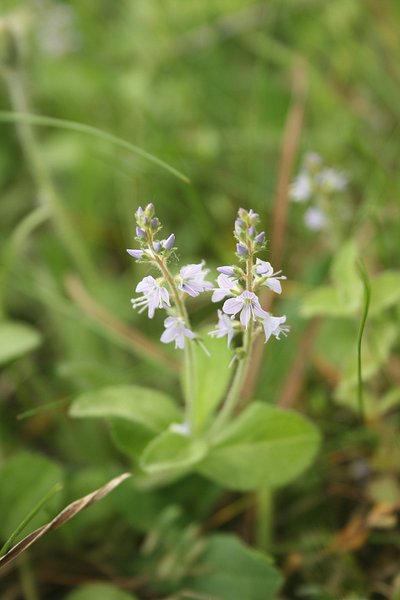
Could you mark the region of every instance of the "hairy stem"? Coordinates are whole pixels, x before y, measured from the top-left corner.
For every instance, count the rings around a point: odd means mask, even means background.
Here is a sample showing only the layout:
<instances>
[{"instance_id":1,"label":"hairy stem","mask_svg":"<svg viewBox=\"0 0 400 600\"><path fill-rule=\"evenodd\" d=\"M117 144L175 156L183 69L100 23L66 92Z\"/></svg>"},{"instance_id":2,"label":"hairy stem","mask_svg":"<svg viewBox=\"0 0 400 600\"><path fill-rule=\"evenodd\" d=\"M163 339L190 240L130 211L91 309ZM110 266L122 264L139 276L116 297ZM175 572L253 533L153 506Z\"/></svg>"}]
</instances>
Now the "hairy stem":
<instances>
[{"instance_id":1,"label":"hairy stem","mask_svg":"<svg viewBox=\"0 0 400 600\"><path fill-rule=\"evenodd\" d=\"M240 394L242 390L249 364L250 364L253 339L254 324L251 319L244 334L243 343L243 357L239 359L235 374L224 403L221 409L217 415L211 430L211 434L217 433L230 418L236 407L240 399ZM252 291L253 285L253 275L252 271L253 265L253 254L250 254L246 260L246 271L245 278L247 291Z\"/></svg>"},{"instance_id":2,"label":"hairy stem","mask_svg":"<svg viewBox=\"0 0 400 600\"><path fill-rule=\"evenodd\" d=\"M183 388L185 400L186 418L186 422L190 425L190 429L193 433L197 433L196 414L196 376L194 358L194 345L192 340L186 339L184 347L184 361L183 384ZM164 261L155 255L155 260L164 278L168 284L172 295L179 315L190 330L190 322L184 301L182 299L176 284L175 280Z\"/></svg>"}]
</instances>

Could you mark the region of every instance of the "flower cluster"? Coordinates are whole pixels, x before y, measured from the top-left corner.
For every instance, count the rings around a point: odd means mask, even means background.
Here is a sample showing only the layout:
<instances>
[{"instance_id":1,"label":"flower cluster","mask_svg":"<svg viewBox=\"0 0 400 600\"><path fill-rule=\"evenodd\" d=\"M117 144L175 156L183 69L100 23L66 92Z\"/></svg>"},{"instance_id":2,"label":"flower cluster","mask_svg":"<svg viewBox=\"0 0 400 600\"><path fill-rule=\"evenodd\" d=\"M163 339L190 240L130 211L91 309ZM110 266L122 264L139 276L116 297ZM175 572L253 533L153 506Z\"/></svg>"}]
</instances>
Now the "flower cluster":
<instances>
[{"instance_id":1,"label":"flower cluster","mask_svg":"<svg viewBox=\"0 0 400 600\"><path fill-rule=\"evenodd\" d=\"M236 239L236 254L241 264L232 266L227 265L217 268L220 274L217 279L218 286L213 290L212 301L217 302L224 300L222 311L218 309L218 321L216 329L209 334L219 338L226 335L229 347L234 336L239 333L245 334L249 330L249 338L263 328L266 342L272 335L279 339L280 334L286 334L289 328L285 326L286 316L275 317L261 307L257 292L264 286L279 294L282 293L281 280L286 279L279 271L275 273L271 264L258 258L254 261L255 255L265 247L265 233L256 231L260 216L252 210L248 211L240 208L235 222L234 235Z\"/></svg>"},{"instance_id":2,"label":"flower cluster","mask_svg":"<svg viewBox=\"0 0 400 600\"><path fill-rule=\"evenodd\" d=\"M175 249L175 236L172 232L166 239L158 239L161 228L160 222L155 213L154 205L150 203L145 208L139 207L135 214L136 222L136 238L139 248L126 250L136 261L145 262L157 268L160 276L156 278L150 275L145 276L136 287L136 292L141 295L131 299L132 307L142 312L147 309L149 318L153 318L156 309L165 309L169 315L164 322L165 330L160 338L163 343L175 342L175 348L183 349L185 345L185 338L195 340L196 336L191 329L185 306L185 294L196 298L200 293L213 289L213 284L205 279L208 272L204 267L204 262L183 266L177 275L172 275L168 266L168 261Z\"/></svg>"},{"instance_id":3,"label":"flower cluster","mask_svg":"<svg viewBox=\"0 0 400 600\"><path fill-rule=\"evenodd\" d=\"M312 230L318 230L325 229L328 225L328 220L329 205L327 203L335 193L344 191L348 184L348 178L344 173L324 165L321 157L314 152L310 152L305 155L300 172L296 177L291 186L290 191L290 196L293 201L300 203L308 203L308 207L304 215L304 220L307 227ZM316 204L310 204L313 200Z\"/></svg>"},{"instance_id":4,"label":"flower cluster","mask_svg":"<svg viewBox=\"0 0 400 600\"><path fill-rule=\"evenodd\" d=\"M186 296L196 297L203 292L212 291L212 302L224 301L222 310L218 310L218 323L210 335L219 338L226 336L230 347L234 335L243 334L243 348L248 352L253 336L263 330L266 342L272 335L279 339L280 334L286 334L289 328L285 326L286 316L275 317L262 308L257 294L264 286L280 295L282 291L281 281L287 279L279 272L275 272L271 264L254 256L265 248L265 233L257 231L260 216L252 210L239 209L238 216L235 222L234 234L236 241L236 253L239 264L232 266L226 265L218 268L217 287L205 278L210 270L205 268L205 262L183 266L175 276L170 272L168 262L174 251L175 236L171 233L166 239L158 239L161 225L155 213L153 204L148 204L145 208L139 207L135 214L136 220L136 240L139 247L126 250L135 260L147 263L157 268L159 277L147 275L136 285L136 291L139 295L131 299L132 307L140 312L147 310L149 319L153 317L157 308L167 310L168 315L164 322L165 330L160 338L163 343L175 343L175 348L184 349L187 340L200 341L191 328L185 304Z\"/></svg>"}]
</instances>

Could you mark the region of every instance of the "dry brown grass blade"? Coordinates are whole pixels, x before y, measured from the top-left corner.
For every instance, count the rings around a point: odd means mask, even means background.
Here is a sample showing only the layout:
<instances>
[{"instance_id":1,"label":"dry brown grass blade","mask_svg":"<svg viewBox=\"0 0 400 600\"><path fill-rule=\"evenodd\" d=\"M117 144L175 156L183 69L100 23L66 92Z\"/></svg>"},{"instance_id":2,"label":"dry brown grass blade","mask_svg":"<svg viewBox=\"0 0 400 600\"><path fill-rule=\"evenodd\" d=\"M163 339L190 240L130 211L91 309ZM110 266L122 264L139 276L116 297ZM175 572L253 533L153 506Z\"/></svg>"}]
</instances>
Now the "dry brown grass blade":
<instances>
[{"instance_id":1,"label":"dry brown grass blade","mask_svg":"<svg viewBox=\"0 0 400 600\"><path fill-rule=\"evenodd\" d=\"M114 478L104 485L93 492L71 503L58 514L53 520L37 529L28 535L10 549L4 556L0 557L0 569L8 564L44 535L59 527L69 520L81 511L96 502L100 500L107 495L124 481L132 475L129 473L124 473L119 476Z\"/></svg>"},{"instance_id":2,"label":"dry brown grass blade","mask_svg":"<svg viewBox=\"0 0 400 600\"><path fill-rule=\"evenodd\" d=\"M101 324L104 328L112 333L135 349L138 354L147 356L151 360L160 364L178 373L180 369L180 364L161 349L144 335L125 324L108 312L105 308L101 306L91 297L83 286L78 277L71 275L65 279L65 288L70 297L81 309L87 316Z\"/></svg>"},{"instance_id":3,"label":"dry brown grass blade","mask_svg":"<svg viewBox=\"0 0 400 600\"><path fill-rule=\"evenodd\" d=\"M278 174L276 194L274 203L273 224L271 240L271 261L275 268L279 269L282 261L288 209L288 196L289 186L292 179L294 163L300 139L303 124L308 83L307 65L301 58L294 67L292 86L292 103L286 121L282 144L279 170ZM257 381L263 355L264 347L263 339L259 336L255 341L252 358L243 389L243 400L248 400L252 397ZM269 312L272 307L273 299L271 294L266 291L260 297L263 308Z\"/></svg>"},{"instance_id":4,"label":"dry brown grass blade","mask_svg":"<svg viewBox=\"0 0 400 600\"><path fill-rule=\"evenodd\" d=\"M303 385L305 374L319 329L321 322L319 318L314 318L308 323L299 345L297 353L290 369L277 403L282 408L289 408L293 407L300 395Z\"/></svg>"}]
</instances>

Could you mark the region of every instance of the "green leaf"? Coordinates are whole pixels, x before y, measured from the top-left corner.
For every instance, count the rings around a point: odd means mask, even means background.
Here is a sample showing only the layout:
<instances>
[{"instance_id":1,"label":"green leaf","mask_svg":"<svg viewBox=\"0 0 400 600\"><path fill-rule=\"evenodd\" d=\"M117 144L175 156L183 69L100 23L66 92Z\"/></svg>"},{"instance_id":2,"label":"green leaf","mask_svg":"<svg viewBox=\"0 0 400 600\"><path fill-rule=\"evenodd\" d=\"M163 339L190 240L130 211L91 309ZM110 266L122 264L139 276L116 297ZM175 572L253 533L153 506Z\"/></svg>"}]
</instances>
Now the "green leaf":
<instances>
[{"instance_id":1,"label":"green leaf","mask_svg":"<svg viewBox=\"0 0 400 600\"><path fill-rule=\"evenodd\" d=\"M354 303L346 303L341 293L335 288L331 286L321 286L305 295L300 309L301 315L307 318L315 316L320 316L343 317L352 316L356 311L359 305L354 305Z\"/></svg>"},{"instance_id":2,"label":"green leaf","mask_svg":"<svg viewBox=\"0 0 400 600\"><path fill-rule=\"evenodd\" d=\"M62 471L58 465L48 459L36 454L21 453L6 461L0 469L0 513L2 517L0 521L0 534L4 539L9 537L10 535L33 509L53 487L63 479ZM61 500L57 497L50 500L32 519L29 524L29 529L33 530L48 519L48 510L55 513ZM21 530L19 538L22 537L23 530Z\"/></svg>"},{"instance_id":3,"label":"green leaf","mask_svg":"<svg viewBox=\"0 0 400 600\"><path fill-rule=\"evenodd\" d=\"M227 346L226 339L208 338L205 344L210 353L209 357L200 346L194 344L195 350L195 362L197 390L196 391L196 398L194 406L194 418L199 428L201 426L223 398L225 392L232 374L229 365L232 359L232 352Z\"/></svg>"},{"instance_id":4,"label":"green leaf","mask_svg":"<svg viewBox=\"0 0 400 600\"><path fill-rule=\"evenodd\" d=\"M321 316L343 317L354 315L361 305L363 289L357 270L358 249L356 243L352 240L344 245L337 254L333 262L331 269L331 278L334 286L321 286L306 295L301 308L301 312L304 317Z\"/></svg>"},{"instance_id":5,"label":"green leaf","mask_svg":"<svg viewBox=\"0 0 400 600\"><path fill-rule=\"evenodd\" d=\"M141 467L147 472L151 474L170 471L180 471L185 472L189 470L203 459L207 451L207 445L203 440L199 440L170 431L165 431L151 441L143 453L140 462Z\"/></svg>"},{"instance_id":6,"label":"green leaf","mask_svg":"<svg viewBox=\"0 0 400 600\"><path fill-rule=\"evenodd\" d=\"M357 268L357 262L359 254L356 242L352 240L344 244L336 255L331 268L331 276L334 287L337 289L343 303L350 303L355 310L360 304L362 296L362 286Z\"/></svg>"},{"instance_id":7,"label":"green leaf","mask_svg":"<svg viewBox=\"0 0 400 600\"><path fill-rule=\"evenodd\" d=\"M225 429L215 441L213 447L197 469L202 474L231 489L246 490L283 485L298 476L311 462L318 448L320 437L316 427L299 414L278 409L256 401L250 405L234 422Z\"/></svg>"},{"instance_id":8,"label":"green leaf","mask_svg":"<svg viewBox=\"0 0 400 600\"><path fill-rule=\"evenodd\" d=\"M88 417L112 419L118 418L127 420L142 426L157 434L173 422L179 422L182 418L178 409L170 397L161 392L133 385L117 385L82 394L73 401L69 413L73 417Z\"/></svg>"},{"instance_id":9,"label":"green leaf","mask_svg":"<svg viewBox=\"0 0 400 600\"><path fill-rule=\"evenodd\" d=\"M209 544L200 564L195 567L199 574L185 581L186 588L206 595L211 598L221 600L245 599L252 600L274 600L282 583L282 576L274 566L270 558L264 554L249 548L233 535L227 534L218 534L209 537Z\"/></svg>"},{"instance_id":10,"label":"green leaf","mask_svg":"<svg viewBox=\"0 0 400 600\"><path fill-rule=\"evenodd\" d=\"M41 344L41 334L35 329L27 324L15 321L2 321L0 324L0 364L4 364L33 350Z\"/></svg>"},{"instance_id":11,"label":"green leaf","mask_svg":"<svg viewBox=\"0 0 400 600\"><path fill-rule=\"evenodd\" d=\"M395 326L391 323L380 320L378 323L376 320L370 324L367 334L363 343L362 366L362 376L364 381L366 381L375 375L386 362L390 354L392 348L397 338L397 331ZM344 368L338 390L339 395L342 396L346 389L349 389L357 385L358 380L357 367L357 360L356 349L353 353L349 355L347 363Z\"/></svg>"},{"instance_id":12,"label":"green leaf","mask_svg":"<svg viewBox=\"0 0 400 600\"><path fill-rule=\"evenodd\" d=\"M134 153L166 170L187 183L190 183L190 179L185 175L161 159L139 147L125 140L103 130L82 123L40 115L17 112L0 111L0 122L20 122L35 125L53 127L66 129L91 135Z\"/></svg>"},{"instance_id":13,"label":"green leaf","mask_svg":"<svg viewBox=\"0 0 400 600\"><path fill-rule=\"evenodd\" d=\"M400 273L392 271L387 271L370 280L371 296L370 315L377 314L390 306L399 302L400 300Z\"/></svg>"},{"instance_id":14,"label":"green leaf","mask_svg":"<svg viewBox=\"0 0 400 600\"><path fill-rule=\"evenodd\" d=\"M111 585L105 584L89 584L79 588L66 596L65 600L136 600L136 597Z\"/></svg>"},{"instance_id":15,"label":"green leaf","mask_svg":"<svg viewBox=\"0 0 400 600\"><path fill-rule=\"evenodd\" d=\"M128 455L132 459L136 461L146 447L154 437L154 432L152 432L147 428L136 423L133 423L124 419L111 419L111 432L112 438L115 444L120 451Z\"/></svg>"}]
</instances>

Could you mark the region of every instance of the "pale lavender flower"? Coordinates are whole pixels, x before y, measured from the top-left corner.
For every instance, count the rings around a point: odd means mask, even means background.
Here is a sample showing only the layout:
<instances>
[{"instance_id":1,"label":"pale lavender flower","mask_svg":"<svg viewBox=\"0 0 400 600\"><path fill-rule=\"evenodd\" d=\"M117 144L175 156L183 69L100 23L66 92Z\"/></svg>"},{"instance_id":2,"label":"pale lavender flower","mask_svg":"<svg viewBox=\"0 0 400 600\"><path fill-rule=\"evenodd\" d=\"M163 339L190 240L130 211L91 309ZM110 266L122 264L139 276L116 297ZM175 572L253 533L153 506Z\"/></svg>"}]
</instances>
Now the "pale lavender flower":
<instances>
[{"instance_id":1,"label":"pale lavender flower","mask_svg":"<svg viewBox=\"0 0 400 600\"><path fill-rule=\"evenodd\" d=\"M280 275L281 271L275 272L274 271L272 266L269 262L258 259L256 261L256 273L261 276L267 278L260 284L268 287L276 293L281 294L282 292L282 288L280 280L285 280L286 276Z\"/></svg>"},{"instance_id":2,"label":"pale lavender flower","mask_svg":"<svg viewBox=\"0 0 400 600\"><path fill-rule=\"evenodd\" d=\"M337 191L341 191L346 188L348 183L348 179L346 175L342 172L340 172L332 168L324 168L321 172L316 175L316 182L321 185L325 188L330 192Z\"/></svg>"},{"instance_id":3,"label":"pale lavender flower","mask_svg":"<svg viewBox=\"0 0 400 600\"><path fill-rule=\"evenodd\" d=\"M147 308L149 318L153 318L154 314L156 308L165 308L170 306L169 294L167 289L160 284L161 283L151 276L145 276L138 284L136 288L136 292L140 292L143 294L136 298L131 298L132 308L139 308L139 314Z\"/></svg>"},{"instance_id":4,"label":"pale lavender flower","mask_svg":"<svg viewBox=\"0 0 400 600\"><path fill-rule=\"evenodd\" d=\"M312 194L312 182L310 176L306 173L302 172L296 176L293 182L290 187L289 194L291 199L296 202L304 202L310 198Z\"/></svg>"},{"instance_id":5,"label":"pale lavender flower","mask_svg":"<svg viewBox=\"0 0 400 600\"><path fill-rule=\"evenodd\" d=\"M132 256L134 259L138 260L142 258L143 256L143 251L138 249L127 249L128 254Z\"/></svg>"},{"instance_id":6,"label":"pale lavender flower","mask_svg":"<svg viewBox=\"0 0 400 600\"><path fill-rule=\"evenodd\" d=\"M307 228L313 231L319 231L325 228L327 223L326 218L324 214L320 208L316 207L311 207L304 213L304 221Z\"/></svg>"},{"instance_id":7,"label":"pale lavender flower","mask_svg":"<svg viewBox=\"0 0 400 600\"><path fill-rule=\"evenodd\" d=\"M217 277L218 288L213 288L212 302L218 302L225 298L229 296L234 296L236 292L240 291L237 285L237 280L230 277L222 273Z\"/></svg>"},{"instance_id":8,"label":"pale lavender flower","mask_svg":"<svg viewBox=\"0 0 400 600\"><path fill-rule=\"evenodd\" d=\"M213 289L213 284L210 282L205 280L204 278L210 270L202 268L205 264L203 260L200 264L193 264L187 265L181 268L179 276L179 289L193 297L197 296L204 291Z\"/></svg>"},{"instance_id":9,"label":"pale lavender flower","mask_svg":"<svg viewBox=\"0 0 400 600\"><path fill-rule=\"evenodd\" d=\"M233 266L227 266L227 265L225 266L217 267L217 271L225 275L230 276L234 275L235 270Z\"/></svg>"},{"instance_id":10,"label":"pale lavender flower","mask_svg":"<svg viewBox=\"0 0 400 600\"><path fill-rule=\"evenodd\" d=\"M227 314L235 315L240 311L240 322L246 329L251 318L254 322L258 317L262 319L268 316L268 313L262 309L256 294L247 290L237 297L226 300L223 306L223 311Z\"/></svg>"},{"instance_id":11,"label":"pale lavender flower","mask_svg":"<svg viewBox=\"0 0 400 600\"><path fill-rule=\"evenodd\" d=\"M173 423L169 426L169 430L174 433L175 433L184 437L187 437L191 435L191 431L190 424L186 422L181 422L183 423Z\"/></svg>"},{"instance_id":12,"label":"pale lavender flower","mask_svg":"<svg viewBox=\"0 0 400 600\"><path fill-rule=\"evenodd\" d=\"M168 343L175 342L175 348L183 349L185 344L185 337L191 339L195 338L195 334L186 327L184 321L181 317L177 317L169 316L164 321L165 330L160 338L162 343Z\"/></svg>"},{"instance_id":13,"label":"pale lavender flower","mask_svg":"<svg viewBox=\"0 0 400 600\"><path fill-rule=\"evenodd\" d=\"M224 314L221 310L218 310L218 322L215 330L208 333L212 337L220 338L226 335L228 340L228 347L230 347L231 342L235 334L238 333L237 328L238 322L231 319L228 315Z\"/></svg>"},{"instance_id":14,"label":"pale lavender flower","mask_svg":"<svg viewBox=\"0 0 400 600\"><path fill-rule=\"evenodd\" d=\"M305 168L309 171L314 171L314 172L319 169L322 165L322 159L321 157L318 153L311 151L307 152L306 152L304 157L303 166Z\"/></svg>"},{"instance_id":15,"label":"pale lavender flower","mask_svg":"<svg viewBox=\"0 0 400 600\"><path fill-rule=\"evenodd\" d=\"M138 226L136 226L136 236L139 238L146 238L146 234L145 230Z\"/></svg>"},{"instance_id":16,"label":"pale lavender flower","mask_svg":"<svg viewBox=\"0 0 400 600\"><path fill-rule=\"evenodd\" d=\"M286 336L289 331L289 327L283 325L286 321L286 316L275 317L266 312L266 317L263 319L262 324L264 329L265 337L265 344L273 334L276 339L280 339L280 333Z\"/></svg>"}]
</instances>

